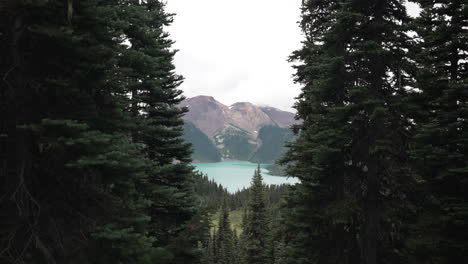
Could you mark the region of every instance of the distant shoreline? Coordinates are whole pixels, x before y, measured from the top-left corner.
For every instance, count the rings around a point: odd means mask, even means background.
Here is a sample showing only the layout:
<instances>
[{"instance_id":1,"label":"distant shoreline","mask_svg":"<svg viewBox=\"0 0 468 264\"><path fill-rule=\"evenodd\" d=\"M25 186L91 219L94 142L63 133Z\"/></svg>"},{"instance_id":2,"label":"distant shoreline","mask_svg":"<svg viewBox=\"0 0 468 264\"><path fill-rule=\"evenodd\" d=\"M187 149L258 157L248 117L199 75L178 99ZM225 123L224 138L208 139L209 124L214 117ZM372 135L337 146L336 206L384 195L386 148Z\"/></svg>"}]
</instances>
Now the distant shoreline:
<instances>
[{"instance_id":1,"label":"distant shoreline","mask_svg":"<svg viewBox=\"0 0 468 264\"><path fill-rule=\"evenodd\" d=\"M243 162L247 162L253 164L257 164L254 162L242 160L231 159L227 159L225 160L218 161L216 162L205 162L197 160L194 160L190 163L193 164L204 164L215 163L230 162L234 161ZM263 167L263 169L267 170L267 174L268 176L277 177L290 177L286 175L278 175L272 174L276 172L276 171L271 169L271 165L274 165L271 163L261 163L261 164Z\"/></svg>"},{"instance_id":2,"label":"distant shoreline","mask_svg":"<svg viewBox=\"0 0 468 264\"><path fill-rule=\"evenodd\" d=\"M208 162L196 160L194 160L190 163L193 164L201 164L214 163L231 162L246 162L254 164L258 164L255 162L254 162L243 160L229 159L225 159L227 160L223 160L214 162ZM271 163L259 163L262 165L271 165Z\"/></svg>"}]
</instances>

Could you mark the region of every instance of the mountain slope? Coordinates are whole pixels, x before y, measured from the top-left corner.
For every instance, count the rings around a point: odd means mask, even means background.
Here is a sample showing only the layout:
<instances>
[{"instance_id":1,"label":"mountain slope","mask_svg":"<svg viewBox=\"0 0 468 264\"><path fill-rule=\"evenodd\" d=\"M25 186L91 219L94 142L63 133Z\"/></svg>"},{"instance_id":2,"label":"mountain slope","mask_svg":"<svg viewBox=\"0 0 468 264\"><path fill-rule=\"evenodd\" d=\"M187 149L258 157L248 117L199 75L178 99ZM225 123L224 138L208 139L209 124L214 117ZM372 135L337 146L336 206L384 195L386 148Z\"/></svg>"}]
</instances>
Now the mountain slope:
<instances>
[{"instance_id":1,"label":"mountain slope","mask_svg":"<svg viewBox=\"0 0 468 264\"><path fill-rule=\"evenodd\" d=\"M293 124L297 124L298 122L299 121L295 120L295 116L293 113L280 110L276 108L265 106L267 107L260 107L261 110L267 115L271 118L276 125L282 128L290 128Z\"/></svg>"},{"instance_id":2,"label":"mountain slope","mask_svg":"<svg viewBox=\"0 0 468 264\"><path fill-rule=\"evenodd\" d=\"M193 159L203 161L210 161L217 160L214 148L219 152L221 160L233 159L238 160L248 160L269 163L277 159L284 151L283 143L291 137L289 129L291 125L298 122L294 119L294 114L271 107L260 107L248 102L239 102L227 107L210 96L197 96L183 101L179 106L189 108L189 112L182 118L187 122L185 139L193 144L195 151L193 155ZM206 137L201 137L200 133L203 133Z\"/></svg>"},{"instance_id":3,"label":"mountain slope","mask_svg":"<svg viewBox=\"0 0 468 264\"><path fill-rule=\"evenodd\" d=\"M182 107L188 107L190 111L186 113L183 119L192 123L206 135L211 139L212 139L216 132L223 128L227 123L229 123L226 116L229 109L228 107L215 100L212 96L198 96L197 97L189 98L183 101L180 105Z\"/></svg>"},{"instance_id":4,"label":"mountain slope","mask_svg":"<svg viewBox=\"0 0 468 264\"><path fill-rule=\"evenodd\" d=\"M231 127L228 127L217 134L214 139L216 147L220 150L223 159L249 160L252 154L256 150L257 146L256 142L252 140L250 136L247 131Z\"/></svg>"},{"instance_id":5,"label":"mountain slope","mask_svg":"<svg viewBox=\"0 0 468 264\"><path fill-rule=\"evenodd\" d=\"M287 142L293 140L293 135L292 131L288 129L275 126L265 126L260 129L258 138L260 139L262 143L260 147L256 151L250 159L251 161L261 163L270 163L277 160L286 152L286 147L283 145Z\"/></svg>"},{"instance_id":6,"label":"mountain slope","mask_svg":"<svg viewBox=\"0 0 468 264\"><path fill-rule=\"evenodd\" d=\"M259 107L247 102L241 102L233 104L229 107L228 118L229 122L234 125L246 131L255 137L258 135L258 131L264 126L269 125L275 125L275 122Z\"/></svg>"},{"instance_id":7,"label":"mountain slope","mask_svg":"<svg viewBox=\"0 0 468 264\"><path fill-rule=\"evenodd\" d=\"M221 154L208 137L193 124L190 122L186 121L184 125L184 134L183 139L192 144L193 154L192 152L192 157L195 161L208 162L216 162L221 161Z\"/></svg>"}]
</instances>

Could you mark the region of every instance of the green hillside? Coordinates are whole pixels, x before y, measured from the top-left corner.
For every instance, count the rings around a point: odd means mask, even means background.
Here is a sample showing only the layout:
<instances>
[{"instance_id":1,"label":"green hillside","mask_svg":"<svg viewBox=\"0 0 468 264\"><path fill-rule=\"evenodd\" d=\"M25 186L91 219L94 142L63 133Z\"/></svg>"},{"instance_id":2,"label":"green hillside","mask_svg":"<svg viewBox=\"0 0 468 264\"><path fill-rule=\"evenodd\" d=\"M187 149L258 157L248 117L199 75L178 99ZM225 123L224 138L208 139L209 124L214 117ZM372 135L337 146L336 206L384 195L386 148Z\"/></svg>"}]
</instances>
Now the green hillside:
<instances>
[{"instance_id":1,"label":"green hillside","mask_svg":"<svg viewBox=\"0 0 468 264\"><path fill-rule=\"evenodd\" d=\"M184 132L183 139L191 143L193 151L192 155L192 159L203 162L216 162L221 161L221 156L218 150L206 135L202 132L194 125L190 122L186 121L184 125Z\"/></svg>"},{"instance_id":2,"label":"green hillside","mask_svg":"<svg viewBox=\"0 0 468 264\"><path fill-rule=\"evenodd\" d=\"M275 126L268 126L262 127L259 131L258 139L263 143L258 148L247 133L247 132L240 129L232 128L225 129L214 136L214 143L199 129L191 122L185 120L183 139L191 143L194 151L192 155L192 159L203 162L219 162L222 158L227 159L243 160L248 161L264 163L274 163L286 150L284 144L293 139L293 133L288 129Z\"/></svg>"},{"instance_id":3,"label":"green hillside","mask_svg":"<svg viewBox=\"0 0 468 264\"><path fill-rule=\"evenodd\" d=\"M215 136L215 142L218 147L222 146L222 154L224 158L234 159L241 160L249 160L256 148L257 147L249 142L249 137L247 133L241 130L233 129L226 129L221 133Z\"/></svg>"},{"instance_id":4,"label":"green hillside","mask_svg":"<svg viewBox=\"0 0 468 264\"><path fill-rule=\"evenodd\" d=\"M291 141L293 138L293 134L290 129L273 126L265 126L260 129L258 138L262 141L262 144L253 155L250 160L254 162L267 163L272 163L276 160L280 158L282 154L287 150L284 145L287 141Z\"/></svg>"}]
</instances>

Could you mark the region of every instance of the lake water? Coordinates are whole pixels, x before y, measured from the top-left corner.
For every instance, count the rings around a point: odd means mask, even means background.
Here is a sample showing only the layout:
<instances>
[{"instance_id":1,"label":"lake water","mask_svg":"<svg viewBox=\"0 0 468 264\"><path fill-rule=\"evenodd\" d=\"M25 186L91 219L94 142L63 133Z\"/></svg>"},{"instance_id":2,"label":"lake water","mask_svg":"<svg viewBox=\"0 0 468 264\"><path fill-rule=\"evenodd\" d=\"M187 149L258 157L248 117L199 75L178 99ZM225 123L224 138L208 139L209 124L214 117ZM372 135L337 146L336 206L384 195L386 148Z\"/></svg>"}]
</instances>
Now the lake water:
<instances>
[{"instance_id":1,"label":"lake water","mask_svg":"<svg viewBox=\"0 0 468 264\"><path fill-rule=\"evenodd\" d=\"M196 170L208 175L209 178L214 180L222 185L230 192L232 193L245 187L249 187L252 177L257 166L257 164L244 161L222 161L224 162L210 163L194 163L191 165L195 166ZM261 168L261 172L264 183L268 185L273 184L282 184L286 183L293 184L297 183L299 179L268 175L266 168L269 164L260 164Z\"/></svg>"}]
</instances>

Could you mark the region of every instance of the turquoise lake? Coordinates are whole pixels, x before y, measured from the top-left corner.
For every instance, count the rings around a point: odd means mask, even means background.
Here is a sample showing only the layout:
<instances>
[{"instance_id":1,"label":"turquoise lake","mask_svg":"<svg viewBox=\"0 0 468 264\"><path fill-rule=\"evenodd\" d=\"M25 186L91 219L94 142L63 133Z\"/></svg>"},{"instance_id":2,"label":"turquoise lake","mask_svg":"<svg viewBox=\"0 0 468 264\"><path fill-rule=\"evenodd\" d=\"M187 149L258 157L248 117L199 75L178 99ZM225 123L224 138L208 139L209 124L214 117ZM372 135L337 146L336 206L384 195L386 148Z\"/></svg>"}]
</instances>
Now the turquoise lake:
<instances>
[{"instance_id":1,"label":"turquoise lake","mask_svg":"<svg viewBox=\"0 0 468 264\"><path fill-rule=\"evenodd\" d=\"M228 191L232 193L245 187L249 187L250 185L251 179L257 166L257 164L244 161L222 161L224 162L210 163L191 163L197 170L208 175L209 178L224 186ZM283 183L293 184L297 183L299 179L268 175L268 170L265 169L269 164L260 164L261 168L261 171L264 183L268 185L275 184L285 184Z\"/></svg>"}]
</instances>

